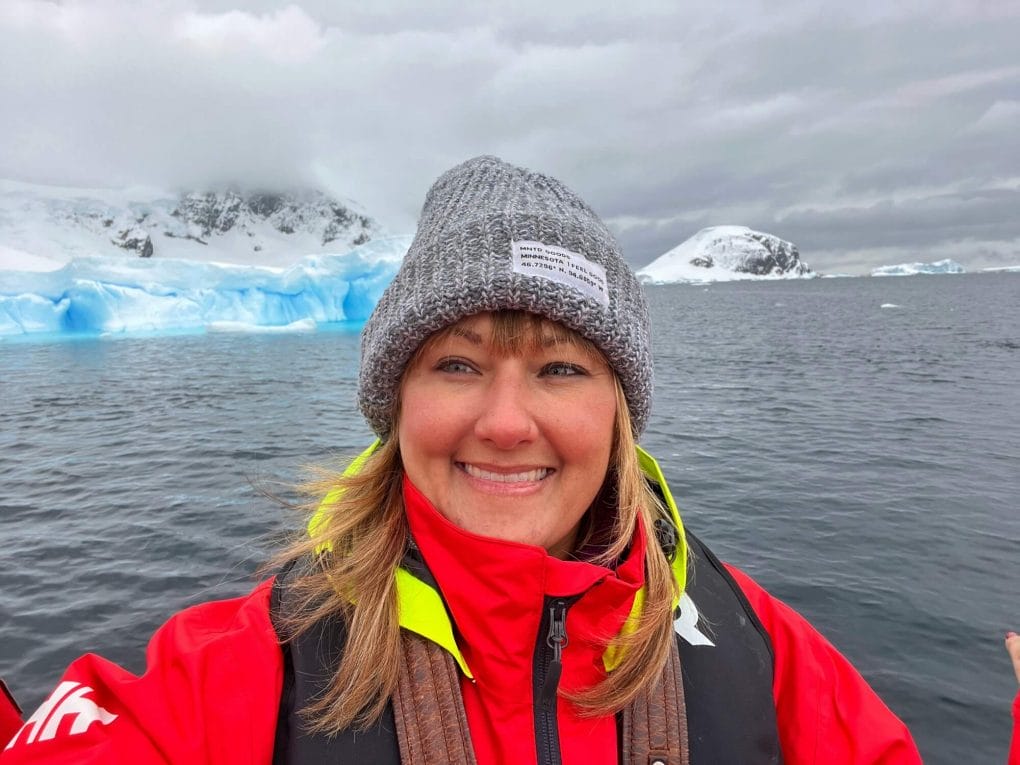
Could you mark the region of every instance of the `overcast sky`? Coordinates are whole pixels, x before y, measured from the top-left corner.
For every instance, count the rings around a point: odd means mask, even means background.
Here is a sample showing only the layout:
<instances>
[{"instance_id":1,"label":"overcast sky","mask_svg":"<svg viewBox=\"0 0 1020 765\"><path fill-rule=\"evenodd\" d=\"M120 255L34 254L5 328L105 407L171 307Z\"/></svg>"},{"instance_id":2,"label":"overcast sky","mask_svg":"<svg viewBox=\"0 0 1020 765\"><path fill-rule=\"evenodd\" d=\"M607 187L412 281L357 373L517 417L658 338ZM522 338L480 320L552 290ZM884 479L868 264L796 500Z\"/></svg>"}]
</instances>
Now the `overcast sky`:
<instances>
[{"instance_id":1,"label":"overcast sky","mask_svg":"<svg viewBox=\"0 0 1020 765\"><path fill-rule=\"evenodd\" d=\"M708 224L744 224L796 242L809 265L825 272L861 273L874 265L952 257L970 267L1020 264L1020 4L1016 0L739 2L710 3L568 0L497 4L461 2L394 2L175 0L99 0L84 2L1 0L0 10L0 178L67 185L197 187L228 182L274 187L309 183L357 200L394 233L411 232L427 186L442 170L484 152L560 177L585 197L616 231L631 263L642 266Z\"/></svg>"}]
</instances>

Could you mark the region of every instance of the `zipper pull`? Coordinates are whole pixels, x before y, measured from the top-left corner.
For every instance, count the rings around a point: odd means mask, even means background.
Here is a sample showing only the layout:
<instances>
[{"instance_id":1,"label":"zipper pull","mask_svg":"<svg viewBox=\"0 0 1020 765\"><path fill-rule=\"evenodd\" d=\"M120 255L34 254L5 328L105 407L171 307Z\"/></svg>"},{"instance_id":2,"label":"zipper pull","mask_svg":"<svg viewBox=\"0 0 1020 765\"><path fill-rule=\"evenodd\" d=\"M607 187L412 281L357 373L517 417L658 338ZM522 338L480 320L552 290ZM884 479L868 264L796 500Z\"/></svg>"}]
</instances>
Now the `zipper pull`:
<instances>
[{"instance_id":1,"label":"zipper pull","mask_svg":"<svg viewBox=\"0 0 1020 765\"><path fill-rule=\"evenodd\" d=\"M554 651L543 686L542 693L543 702L547 706L555 704L557 688L562 672L562 653L568 642L565 624L567 607L565 602L557 600L549 608L550 618L549 630L547 636L547 645Z\"/></svg>"}]
</instances>

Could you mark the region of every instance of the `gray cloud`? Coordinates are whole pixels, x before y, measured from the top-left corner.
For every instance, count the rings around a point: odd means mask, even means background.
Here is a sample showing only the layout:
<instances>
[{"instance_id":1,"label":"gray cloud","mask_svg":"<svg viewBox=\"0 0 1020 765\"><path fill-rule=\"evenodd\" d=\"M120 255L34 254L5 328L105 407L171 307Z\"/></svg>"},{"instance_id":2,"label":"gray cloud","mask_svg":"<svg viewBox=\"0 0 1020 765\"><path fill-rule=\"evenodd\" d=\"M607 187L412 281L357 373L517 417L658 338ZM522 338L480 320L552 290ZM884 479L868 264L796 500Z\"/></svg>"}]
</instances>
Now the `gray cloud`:
<instances>
[{"instance_id":1,"label":"gray cloud","mask_svg":"<svg viewBox=\"0 0 1020 765\"><path fill-rule=\"evenodd\" d=\"M1017 190L1020 186L1020 70L1014 53L1020 18L1013 4L960 2L788 3L723 2L711 10L640 0L609 10L587 3L524 2L504 11L455 1L424 5L411 0L349 6L323 0L296 3L170 0L157 2L7 0L0 8L0 99L6 111L0 127L0 176L48 183L188 187L229 181L262 185L318 184L360 201L394 230L410 229L430 180L453 163L485 151L557 175L575 187L610 221L634 264L646 263L705 225L742 223L787 237L831 270L864 269L919 249L954 253L967 265L995 264L1017 253Z\"/></svg>"}]
</instances>

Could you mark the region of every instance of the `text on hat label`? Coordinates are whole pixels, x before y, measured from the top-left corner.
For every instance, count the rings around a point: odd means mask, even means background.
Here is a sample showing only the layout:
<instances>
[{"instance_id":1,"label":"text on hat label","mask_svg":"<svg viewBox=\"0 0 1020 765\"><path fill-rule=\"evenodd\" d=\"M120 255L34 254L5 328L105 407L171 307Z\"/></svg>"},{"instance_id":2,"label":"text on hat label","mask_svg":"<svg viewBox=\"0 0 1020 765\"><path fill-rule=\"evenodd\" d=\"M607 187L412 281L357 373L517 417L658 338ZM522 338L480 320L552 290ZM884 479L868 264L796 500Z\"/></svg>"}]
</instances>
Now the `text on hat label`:
<instances>
[{"instance_id":1,"label":"text on hat label","mask_svg":"<svg viewBox=\"0 0 1020 765\"><path fill-rule=\"evenodd\" d=\"M582 255L563 248L534 241L512 241L512 269L514 273L544 278L556 283L571 287L605 306L609 306L609 297L605 269L600 265L589 260Z\"/></svg>"}]
</instances>

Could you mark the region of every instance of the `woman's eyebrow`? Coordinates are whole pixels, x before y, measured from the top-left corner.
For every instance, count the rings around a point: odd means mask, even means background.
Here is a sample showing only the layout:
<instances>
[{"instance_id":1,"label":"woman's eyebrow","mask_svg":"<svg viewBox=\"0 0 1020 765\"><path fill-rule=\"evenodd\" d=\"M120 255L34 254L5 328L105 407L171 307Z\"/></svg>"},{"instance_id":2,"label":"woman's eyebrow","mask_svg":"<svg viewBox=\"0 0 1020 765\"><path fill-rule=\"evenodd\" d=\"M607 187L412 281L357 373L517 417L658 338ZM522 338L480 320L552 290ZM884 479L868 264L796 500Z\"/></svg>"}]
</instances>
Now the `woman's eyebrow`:
<instances>
[{"instance_id":1,"label":"woman's eyebrow","mask_svg":"<svg viewBox=\"0 0 1020 765\"><path fill-rule=\"evenodd\" d=\"M468 328L456 326L451 329L451 334L463 338L476 345L482 345L482 339L481 335Z\"/></svg>"},{"instance_id":2,"label":"woman's eyebrow","mask_svg":"<svg viewBox=\"0 0 1020 765\"><path fill-rule=\"evenodd\" d=\"M575 345L574 339L569 336L560 334L546 334L541 337L541 344L543 348L550 348L559 345Z\"/></svg>"}]
</instances>

